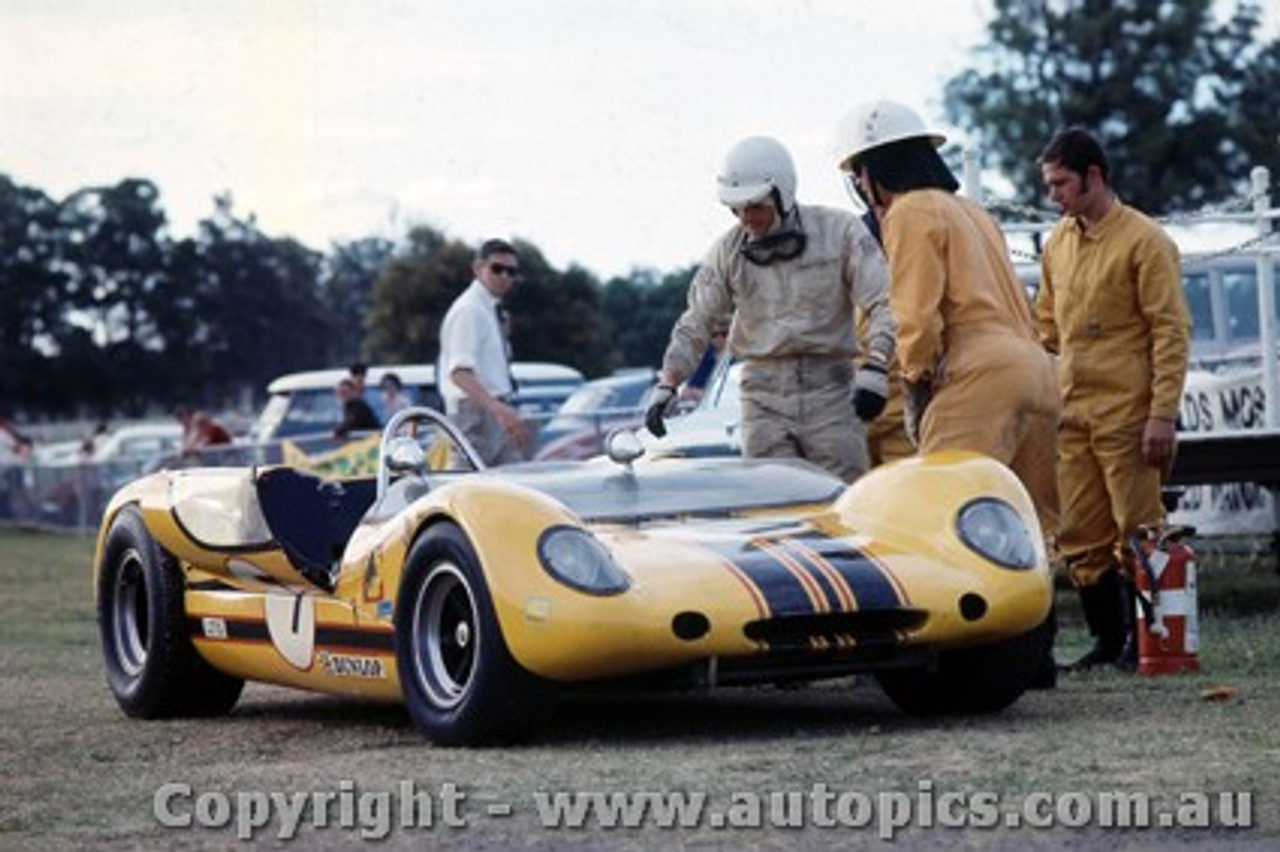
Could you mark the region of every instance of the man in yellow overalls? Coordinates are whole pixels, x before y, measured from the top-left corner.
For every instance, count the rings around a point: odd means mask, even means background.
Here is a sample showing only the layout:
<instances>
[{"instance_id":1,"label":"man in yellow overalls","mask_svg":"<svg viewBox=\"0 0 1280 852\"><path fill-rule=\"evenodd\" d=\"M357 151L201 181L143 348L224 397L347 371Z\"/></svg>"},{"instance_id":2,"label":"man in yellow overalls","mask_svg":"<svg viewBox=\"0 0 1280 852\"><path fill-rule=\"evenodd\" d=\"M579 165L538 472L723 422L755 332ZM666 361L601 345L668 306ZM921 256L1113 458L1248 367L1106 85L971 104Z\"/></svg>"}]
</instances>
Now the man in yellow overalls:
<instances>
[{"instance_id":1,"label":"man in yellow overalls","mask_svg":"<svg viewBox=\"0 0 1280 852\"><path fill-rule=\"evenodd\" d=\"M1131 632L1124 567L1133 557L1124 544L1140 526L1162 524L1161 480L1174 452L1176 422L1189 354L1190 319L1182 288L1177 246L1154 221L1124 204L1111 192L1107 159L1101 145L1085 130L1070 128L1055 135L1040 157L1044 185L1064 216L1047 241L1042 260L1042 280L1035 303L1043 344L1058 357L1063 416L1059 439L1059 486L1063 504L1058 545L1095 640L1093 647L1067 669L1080 670L1103 664L1123 663L1122 653Z\"/></svg>"},{"instance_id":2,"label":"man in yellow overalls","mask_svg":"<svg viewBox=\"0 0 1280 852\"><path fill-rule=\"evenodd\" d=\"M1057 525L1056 436L1059 411L1052 360L1041 348L1029 301L1011 265L1003 234L993 219L976 204L955 194L959 184L936 151L944 137L926 130L919 116L903 104L882 100L861 105L845 118L840 134L840 167L855 177L864 196L884 207L883 229L890 274L890 304L899 329L896 352L903 382L906 427L922 452L961 448L985 453L1007 464L1019 477L1034 500L1044 533L1049 534Z\"/></svg>"},{"instance_id":3,"label":"man in yellow overalls","mask_svg":"<svg viewBox=\"0 0 1280 852\"><path fill-rule=\"evenodd\" d=\"M905 429L923 453L960 448L983 453L1007 464L1025 486L1037 510L1042 532L1048 541L1057 525L1056 436L1060 409L1052 360L1040 345L1030 303L1012 267L1004 237L995 221L973 201L955 195L959 184L936 150L945 138L927 130L916 112L897 102L882 100L862 104L843 119L839 133L839 166L854 178L863 197L884 208L883 233L890 274L890 303L899 330L896 351L902 379ZM1034 685L1048 687L1056 680L1051 653L1053 619L1045 626L1046 644Z\"/></svg>"}]
</instances>

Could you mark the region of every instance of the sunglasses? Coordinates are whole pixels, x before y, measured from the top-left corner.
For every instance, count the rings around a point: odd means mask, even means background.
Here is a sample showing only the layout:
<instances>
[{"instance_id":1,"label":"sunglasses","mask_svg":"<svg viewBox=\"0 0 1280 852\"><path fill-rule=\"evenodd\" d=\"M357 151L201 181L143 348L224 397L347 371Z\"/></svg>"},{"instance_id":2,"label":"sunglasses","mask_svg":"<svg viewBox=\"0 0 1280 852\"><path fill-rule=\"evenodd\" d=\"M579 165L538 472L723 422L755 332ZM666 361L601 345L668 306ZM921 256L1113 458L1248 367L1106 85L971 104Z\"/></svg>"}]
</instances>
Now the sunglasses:
<instances>
[{"instance_id":1,"label":"sunglasses","mask_svg":"<svg viewBox=\"0 0 1280 852\"><path fill-rule=\"evenodd\" d=\"M496 262L488 264L488 268L493 274L513 277L517 277L520 271L518 266L499 263Z\"/></svg>"}]
</instances>

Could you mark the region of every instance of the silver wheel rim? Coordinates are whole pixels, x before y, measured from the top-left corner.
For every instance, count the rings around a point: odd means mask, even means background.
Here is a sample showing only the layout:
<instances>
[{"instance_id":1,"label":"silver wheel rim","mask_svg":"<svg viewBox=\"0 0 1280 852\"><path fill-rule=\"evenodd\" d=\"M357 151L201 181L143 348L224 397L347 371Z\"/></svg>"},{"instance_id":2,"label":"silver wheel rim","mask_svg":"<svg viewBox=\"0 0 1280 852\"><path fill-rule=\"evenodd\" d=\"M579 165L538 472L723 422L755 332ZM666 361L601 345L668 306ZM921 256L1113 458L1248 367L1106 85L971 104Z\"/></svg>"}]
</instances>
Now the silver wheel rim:
<instances>
[{"instance_id":1,"label":"silver wheel rim","mask_svg":"<svg viewBox=\"0 0 1280 852\"><path fill-rule=\"evenodd\" d=\"M441 709L452 709L464 700L473 680L479 653L480 636L477 606L468 579L453 562L443 562L434 566L418 594L412 612L412 643L416 678L431 703Z\"/></svg>"},{"instance_id":2,"label":"silver wheel rim","mask_svg":"<svg viewBox=\"0 0 1280 852\"><path fill-rule=\"evenodd\" d=\"M144 565L140 555L136 550L130 549L121 556L112 591L113 614L112 623L117 660L125 673L135 678L144 668L147 657L147 639L148 611Z\"/></svg>"}]
</instances>

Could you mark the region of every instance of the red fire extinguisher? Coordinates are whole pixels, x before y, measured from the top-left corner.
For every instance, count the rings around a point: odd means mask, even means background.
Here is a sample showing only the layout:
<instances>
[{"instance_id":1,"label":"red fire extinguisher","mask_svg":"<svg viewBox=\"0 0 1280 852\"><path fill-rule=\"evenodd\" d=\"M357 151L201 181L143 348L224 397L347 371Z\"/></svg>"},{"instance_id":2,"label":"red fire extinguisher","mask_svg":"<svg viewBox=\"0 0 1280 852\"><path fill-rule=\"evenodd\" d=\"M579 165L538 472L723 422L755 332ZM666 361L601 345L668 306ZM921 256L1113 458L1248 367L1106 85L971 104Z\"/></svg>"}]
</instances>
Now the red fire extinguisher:
<instances>
[{"instance_id":1,"label":"red fire extinguisher","mask_svg":"<svg viewBox=\"0 0 1280 852\"><path fill-rule=\"evenodd\" d=\"M1164 529L1145 528L1129 539L1139 567L1136 578L1136 625L1138 644L1138 672L1143 675L1169 674L1199 671L1199 631L1195 557L1192 548L1180 539L1194 533L1194 528L1181 526Z\"/></svg>"}]
</instances>

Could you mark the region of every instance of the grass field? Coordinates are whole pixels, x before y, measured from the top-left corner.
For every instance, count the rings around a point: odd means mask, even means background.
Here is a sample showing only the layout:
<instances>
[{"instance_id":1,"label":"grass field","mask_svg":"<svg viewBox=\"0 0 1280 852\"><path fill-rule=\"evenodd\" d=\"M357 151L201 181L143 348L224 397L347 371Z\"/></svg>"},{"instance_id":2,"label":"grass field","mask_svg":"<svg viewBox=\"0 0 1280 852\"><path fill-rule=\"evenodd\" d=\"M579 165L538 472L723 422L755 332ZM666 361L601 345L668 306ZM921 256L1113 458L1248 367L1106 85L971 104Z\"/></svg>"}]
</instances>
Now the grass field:
<instances>
[{"instance_id":1,"label":"grass field","mask_svg":"<svg viewBox=\"0 0 1280 852\"><path fill-rule=\"evenodd\" d=\"M688 845L704 848L850 848L867 845L909 815L915 827L894 830L896 848L1047 849L1280 849L1280 577L1265 559L1201 561L1203 674L1146 679L1109 672L1066 678L1055 691L1030 693L1003 714L977 719L917 720L897 712L869 679L849 679L798 689L728 690L711 694L577 699L566 703L543 738L531 745L506 749L441 750L423 741L401 708L367 705L253 685L228 719L139 722L122 716L104 685L89 580L92 542L83 537L0 528L0 739L0 849L234 848L239 817L247 830L268 797L309 796L297 848L338 850L376 841L381 848L560 848L647 849ZM536 805L556 791L704 795L731 827L715 827L706 816L685 828L659 828L656 809L641 828L544 828ZM1110 793L1149 797L1153 817L1173 817L1178 827L1105 828L1098 825ZM1063 593L1059 655L1068 658L1086 645L1071 595ZM175 815L217 827L163 827L156 816L157 801ZM1008 827L1007 813L1082 826ZM279 847L280 819L254 830L256 839ZM1187 826L1248 815L1253 828ZM980 827L950 827L967 813ZM1204 697L1214 687L1228 687L1220 701ZM328 806L309 795L333 792Z\"/></svg>"}]
</instances>

